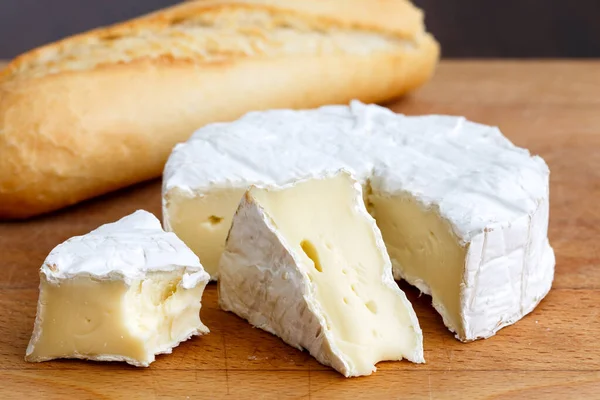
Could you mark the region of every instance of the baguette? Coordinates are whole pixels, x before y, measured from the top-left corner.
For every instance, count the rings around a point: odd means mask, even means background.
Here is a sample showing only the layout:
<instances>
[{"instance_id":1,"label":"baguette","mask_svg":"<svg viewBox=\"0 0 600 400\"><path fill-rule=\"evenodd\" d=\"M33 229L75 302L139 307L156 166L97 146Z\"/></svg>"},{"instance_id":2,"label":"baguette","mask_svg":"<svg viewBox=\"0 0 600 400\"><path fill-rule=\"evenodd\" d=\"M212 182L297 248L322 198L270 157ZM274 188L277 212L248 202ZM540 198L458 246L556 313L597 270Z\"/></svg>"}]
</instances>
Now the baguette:
<instances>
[{"instance_id":1,"label":"baguette","mask_svg":"<svg viewBox=\"0 0 600 400\"><path fill-rule=\"evenodd\" d=\"M104 193L159 176L174 145L187 139L194 130L207 123L234 120L249 111L276 108L309 108L332 103L348 103L352 98L367 102L383 102L403 94L427 81L434 71L439 55L439 46L430 34L425 32L422 12L406 0L201 0L183 3L127 22L77 35L20 55L0 72L0 219L25 218L58 209Z\"/></svg>"}]
</instances>

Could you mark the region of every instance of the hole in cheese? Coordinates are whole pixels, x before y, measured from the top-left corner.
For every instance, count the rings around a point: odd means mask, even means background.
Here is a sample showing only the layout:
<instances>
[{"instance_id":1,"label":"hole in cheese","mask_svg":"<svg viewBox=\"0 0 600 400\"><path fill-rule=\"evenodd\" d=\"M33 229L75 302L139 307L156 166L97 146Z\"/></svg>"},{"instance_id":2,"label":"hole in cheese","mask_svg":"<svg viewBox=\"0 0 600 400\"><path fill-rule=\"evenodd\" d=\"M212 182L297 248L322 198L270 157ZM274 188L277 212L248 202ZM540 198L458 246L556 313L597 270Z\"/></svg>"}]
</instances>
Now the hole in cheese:
<instances>
[{"instance_id":1,"label":"hole in cheese","mask_svg":"<svg viewBox=\"0 0 600 400\"><path fill-rule=\"evenodd\" d=\"M320 272L323 272L322 266L316 249L314 245L309 241L308 240L304 240L302 241L301 241L300 245L302 249L309 259L313 262L314 266L315 269Z\"/></svg>"},{"instance_id":2,"label":"hole in cheese","mask_svg":"<svg viewBox=\"0 0 600 400\"><path fill-rule=\"evenodd\" d=\"M167 286L164 289L161 296L161 301L159 302L163 303L173 295L177 290L178 281L172 281L174 282L169 282Z\"/></svg>"},{"instance_id":3,"label":"hole in cheese","mask_svg":"<svg viewBox=\"0 0 600 400\"><path fill-rule=\"evenodd\" d=\"M370 301L366 303L365 302L365 306L374 314L377 314L377 305L374 301Z\"/></svg>"},{"instance_id":4,"label":"hole in cheese","mask_svg":"<svg viewBox=\"0 0 600 400\"><path fill-rule=\"evenodd\" d=\"M210 215L212 216L209 216L208 221L211 225L215 225L220 224L223 219L223 217L219 217L214 215Z\"/></svg>"}]
</instances>

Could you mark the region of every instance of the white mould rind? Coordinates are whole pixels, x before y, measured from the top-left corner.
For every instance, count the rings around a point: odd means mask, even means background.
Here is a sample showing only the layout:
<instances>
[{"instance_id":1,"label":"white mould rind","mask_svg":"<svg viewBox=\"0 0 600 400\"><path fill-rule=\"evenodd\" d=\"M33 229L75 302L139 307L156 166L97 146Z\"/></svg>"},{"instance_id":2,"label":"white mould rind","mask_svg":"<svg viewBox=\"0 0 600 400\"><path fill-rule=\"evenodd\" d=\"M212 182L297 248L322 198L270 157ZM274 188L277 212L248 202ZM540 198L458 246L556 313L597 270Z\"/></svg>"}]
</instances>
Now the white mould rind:
<instances>
[{"instance_id":1,"label":"white mould rind","mask_svg":"<svg viewBox=\"0 0 600 400\"><path fill-rule=\"evenodd\" d=\"M87 234L71 238L54 248L44 262L40 271L50 283L58 283L62 280L88 275L96 279L113 279L122 280L129 284L134 281L143 279L148 272L165 271L173 271L186 267L182 280L183 287L187 289L195 287L199 283L210 278L203 268L198 257L173 233L163 231L159 220L152 214L141 209L115 222L103 225Z\"/></svg>"}]
</instances>

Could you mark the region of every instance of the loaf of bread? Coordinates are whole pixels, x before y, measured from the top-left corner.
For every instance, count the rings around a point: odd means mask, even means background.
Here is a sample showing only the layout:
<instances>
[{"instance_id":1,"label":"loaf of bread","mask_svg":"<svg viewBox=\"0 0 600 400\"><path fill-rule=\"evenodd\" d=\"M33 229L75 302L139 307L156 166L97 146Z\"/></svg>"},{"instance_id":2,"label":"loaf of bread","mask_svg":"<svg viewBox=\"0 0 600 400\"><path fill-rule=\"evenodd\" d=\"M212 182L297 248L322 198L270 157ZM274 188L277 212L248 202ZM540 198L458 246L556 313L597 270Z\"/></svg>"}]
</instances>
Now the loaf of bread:
<instances>
[{"instance_id":1,"label":"loaf of bread","mask_svg":"<svg viewBox=\"0 0 600 400\"><path fill-rule=\"evenodd\" d=\"M382 102L398 96L426 82L433 72L439 56L439 45L425 30L421 11L405 0L201 0L183 3L124 23L78 35L36 49L18 57L0 72L0 218L24 218L50 211L120 188L159 176L174 145L187 139L196 128L211 122L234 120L249 111L276 108L309 108L331 103L348 103L352 98L368 102Z\"/></svg>"}]
</instances>

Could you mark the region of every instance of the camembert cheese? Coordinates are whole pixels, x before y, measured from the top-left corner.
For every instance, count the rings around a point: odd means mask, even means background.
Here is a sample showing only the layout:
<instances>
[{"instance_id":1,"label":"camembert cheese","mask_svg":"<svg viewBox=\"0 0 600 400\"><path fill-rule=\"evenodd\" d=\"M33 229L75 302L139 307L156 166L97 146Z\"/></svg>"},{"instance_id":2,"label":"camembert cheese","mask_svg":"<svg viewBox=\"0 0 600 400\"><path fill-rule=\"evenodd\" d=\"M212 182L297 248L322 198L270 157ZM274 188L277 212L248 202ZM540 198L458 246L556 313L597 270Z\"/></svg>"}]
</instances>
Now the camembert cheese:
<instances>
[{"instance_id":1,"label":"camembert cheese","mask_svg":"<svg viewBox=\"0 0 600 400\"><path fill-rule=\"evenodd\" d=\"M209 279L195 254L184 245L174 234L163 231L157 218L145 211L138 211L114 223L104 225L84 236L74 237L59 245L49 255L40 270L40 292L34 329L26 354L26 361L44 361L57 358L77 358L101 361L124 361L135 366L147 366L154 361L156 354L170 353L173 347L195 335L208 333L199 316L202 293Z\"/></svg>"},{"instance_id":2,"label":"camembert cheese","mask_svg":"<svg viewBox=\"0 0 600 400\"><path fill-rule=\"evenodd\" d=\"M244 192L250 185L277 187L305 177L347 169L363 184L365 202L382 232L397 278L403 278L431 296L434 306L457 337L465 341L488 337L532 311L549 290L553 279L555 259L547 238L549 211L549 169L541 158L515 146L496 128L467 121L463 118L439 115L411 117L396 114L382 107L354 102L349 106L330 106L304 111L278 110L251 113L232 123L212 124L197 131L189 141L174 148L165 168L163 186L163 210L165 229L173 231L199 255L212 278L216 280L218 263L234 213Z\"/></svg>"},{"instance_id":3,"label":"camembert cheese","mask_svg":"<svg viewBox=\"0 0 600 400\"><path fill-rule=\"evenodd\" d=\"M423 355L422 333L412 306L393 279L391 263L379 230L363 204L361 186L346 173L334 176L310 179L279 189L250 189L244 196L238 209L220 262L219 301L222 309L234 312L254 325L278 336L294 347L307 349L319 362L331 366L345 376L370 375L379 361L407 359L414 362L424 362Z\"/></svg>"}]
</instances>

